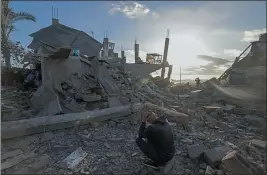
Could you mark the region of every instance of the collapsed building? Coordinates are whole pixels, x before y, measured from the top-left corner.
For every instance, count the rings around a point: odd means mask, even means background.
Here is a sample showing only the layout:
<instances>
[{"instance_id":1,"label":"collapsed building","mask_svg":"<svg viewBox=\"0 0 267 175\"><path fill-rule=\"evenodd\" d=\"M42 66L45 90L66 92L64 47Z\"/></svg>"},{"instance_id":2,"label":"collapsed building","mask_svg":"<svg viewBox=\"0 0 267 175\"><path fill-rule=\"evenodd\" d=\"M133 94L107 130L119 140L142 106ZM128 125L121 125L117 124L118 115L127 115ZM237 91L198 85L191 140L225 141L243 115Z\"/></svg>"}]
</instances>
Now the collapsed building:
<instances>
[{"instance_id":1,"label":"collapsed building","mask_svg":"<svg viewBox=\"0 0 267 175\"><path fill-rule=\"evenodd\" d=\"M2 173L11 174L47 173L54 174L82 173L83 174L120 173L149 174L142 172L141 156L134 143L138 128L137 124L140 120L141 110L146 106L160 115L164 115L169 121L174 133L176 150L174 167L170 174L222 174L226 173L255 175L265 173L263 152L266 147L264 124L264 116L256 116L252 109L242 108L232 104L219 104L212 95L206 95L204 91L211 92L209 87L203 89L203 93L198 91L182 97L165 89L160 88L152 82L148 82L143 80L151 71L170 66L167 62L167 50L166 43L162 63L157 60L150 65L140 61L136 48L136 63L127 65L123 52L120 59L114 51L114 46L105 39L103 45L85 33L60 24L58 20L53 19L52 25L32 34L34 40L29 46L34 49L36 53L27 61L41 64L43 78L41 86L34 92L30 94L30 109L35 109L34 115L29 116L30 110L25 107L28 99L27 92L18 100L23 109L17 112L15 117L13 112L8 118L1 123L2 141ZM2 108L14 110L20 106L12 106L7 102L4 106L2 101ZM164 69L160 81L169 79L171 73L170 69L166 79ZM15 96L15 90L6 94ZM26 108L27 112L21 111ZM75 52L79 50L79 55ZM42 37L40 33L46 37Z\"/></svg>"},{"instance_id":2,"label":"collapsed building","mask_svg":"<svg viewBox=\"0 0 267 175\"><path fill-rule=\"evenodd\" d=\"M243 105L246 101L250 107L254 107L258 109L261 108L263 109L261 110L266 112L266 106L264 105L266 102L266 32L260 36L258 41L251 42L251 43L235 60L231 67L226 70L218 79L219 82L226 87L235 94L240 94L234 97L240 99L235 103L239 103L243 100ZM225 98L231 99L231 95ZM245 54L248 50L248 52L245 56Z\"/></svg>"}]
</instances>

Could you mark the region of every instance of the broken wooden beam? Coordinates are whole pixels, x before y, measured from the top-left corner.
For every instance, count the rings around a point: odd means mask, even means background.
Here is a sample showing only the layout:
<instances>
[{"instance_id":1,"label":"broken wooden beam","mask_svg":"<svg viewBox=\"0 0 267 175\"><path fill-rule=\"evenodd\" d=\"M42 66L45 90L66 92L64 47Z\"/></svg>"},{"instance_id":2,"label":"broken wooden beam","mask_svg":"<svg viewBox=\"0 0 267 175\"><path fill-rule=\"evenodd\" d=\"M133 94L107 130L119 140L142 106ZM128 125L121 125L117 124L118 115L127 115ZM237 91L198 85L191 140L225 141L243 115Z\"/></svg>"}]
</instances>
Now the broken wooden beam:
<instances>
[{"instance_id":1,"label":"broken wooden beam","mask_svg":"<svg viewBox=\"0 0 267 175\"><path fill-rule=\"evenodd\" d=\"M49 116L38 117L30 119L19 120L15 121L3 122L1 124L2 140L16 137L49 131L62 129L65 128L77 126L90 123L96 121L101 121L108 120L112 118L122 117L130 114L133 112L132 109L138 110L143 106L137 103L137 104L113 107L100 110L90 111L78 113L74 113L61 115Z\"/></svg>"}]
</instances>

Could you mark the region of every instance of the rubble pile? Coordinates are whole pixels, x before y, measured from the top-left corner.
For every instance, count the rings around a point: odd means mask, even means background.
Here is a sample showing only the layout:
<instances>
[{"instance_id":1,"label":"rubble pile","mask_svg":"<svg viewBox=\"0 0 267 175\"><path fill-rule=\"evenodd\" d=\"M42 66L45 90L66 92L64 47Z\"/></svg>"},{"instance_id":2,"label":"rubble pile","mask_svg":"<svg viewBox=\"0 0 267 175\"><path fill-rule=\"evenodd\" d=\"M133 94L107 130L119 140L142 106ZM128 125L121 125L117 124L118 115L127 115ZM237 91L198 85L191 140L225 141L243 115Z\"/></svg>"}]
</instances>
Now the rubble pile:
<instances>
[{"instance_id":1,"label":"rubble pile","mask_svg":"<svg viewBox=\"0 0 267 175\"><path fill-rule=\"evenodd\" d=\"M141 163L144 159L143 155L137 147L135 141L138 132L139 124L133 124L131 118L137 116L129 116L128 118L120 119L111 119L107 121L99 122L52 132L48 132L2 141L2 156L11 152L26 161L22 162L10 167L3 169L1 173L25 173L34 172L40 174L52 174L56 173L63 174L79 173L86 174L110 173L114 174L123 172L129 174L148 174L152 171L143 167ZM204 174L209 171L212 175L223 174L229 171L235 174L246 173L253 171L257 174L261 173L265 169L264 162L266 143L264 136L265 131L263 131L265 126L261 125L266 118L253 115L242 115L240 110L238 113L235 106L228 106L224 108L200 107L189 108L192 104L183 102L183 109L179 108L178 110L191 111L191 119L188 125L191 131L187 131L178 123L169 123L172 127L175 138L176 155L175 156L175 163L169 174ZM72 167L72 164L65 165L67 158L78 149L82 152L75 157L80 163ZM9 163L13 161L12 156L1 160ZM253 169L246 168L246 165L251 165ZM124 166L119 166L123 163ZM83 156L85 152L87 155Z\"/></svg>"},{"instance_id":2,"label":"rubble pile","mask_svg":"<svg viewBox=\"0 0 267 175\"><path fill-rule=\"evenodd\" d=\"M48 71L48 77L32 96L29 105L27 101L29 96L27 92L23 93L12 90L2 89L2 121L2 145L1 149L2 173L7 174L56 174L71 174L75 173L88 174L117 174L121 173L130 174L152 174L156 172L142 165L144 157L135 143L140 123L140 115L143 108L148 107L154 111L158 116L164 115L168 120L173 130L176 152L174 159L174 164L169 174L203 175L246 174L252 175L265 174L266 126L266 114L258 108L248 108L246 102L254 96L246 93L246 89L242 87L225 86L214 78L204 83L197 89L192 89L188 84L169 88L160 88L151 81L133 76L130 72L125 72L123 65L119 62L111 60L107 61L94 58L86 59L77 58L69 61L79 63L80 67L70 66L71 70L65 70L69 67L68 58L59 61L51 60L57 65L51 68L60 72L60 76L52 71ZM27 115L22 116L23 110L27 110ZM267 102L261 100L262 104Z\"/></svg>"},{"instance_id":3,"label":"rubble pile","mask_svg":"<svg viewBox=\"0 0 267 175\"><path fill-rule=\"evenodd\" d=\"M6 88L2 87L1 90L1 121L9 121L23 119L29 118L35 115L36 113L36 111L29 108L31 107L28 105L29 97L29 92L20 92L16 89L18 88Z\"/></svg>"}]
</instances>

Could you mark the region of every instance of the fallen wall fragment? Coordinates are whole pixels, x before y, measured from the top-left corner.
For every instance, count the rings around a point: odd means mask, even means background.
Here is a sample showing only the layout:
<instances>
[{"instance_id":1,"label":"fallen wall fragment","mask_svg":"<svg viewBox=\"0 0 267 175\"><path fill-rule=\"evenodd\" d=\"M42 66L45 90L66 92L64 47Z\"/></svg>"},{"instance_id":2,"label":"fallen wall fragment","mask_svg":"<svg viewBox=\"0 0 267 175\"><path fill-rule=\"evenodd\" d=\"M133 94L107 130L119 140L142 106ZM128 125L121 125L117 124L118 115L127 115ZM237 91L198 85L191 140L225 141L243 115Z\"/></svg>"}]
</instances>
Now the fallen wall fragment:
<instances>
[{"instance_id":1,"label":"fallen wall fragment","mask_svg":"<svg viewBox=\"0 0 267 175\"><path fill-rule=\"evenodd\" d=\"M119 106L111 108L107 108L102 110L91 111L78 113L74 113L62 115L37 117L30 119L13 121L7 122L2 122L1 132L2 134L2 139L7 139L27 135L44 132L46 131L57 130L61 129L90 123L94 121L100 121L107 120L113 118L120 117L128 115L132 113L132 105L128 105L124 106Z\"/></svg>"},{"instance_id":2,"label":"fallen wall fragment","mask_svg":"<svg viewBox=\"0 0 267 175\"><path fill-rule=\"evenodd\" d=\"M6 122L2 122L1 125L2 140L16 137L49 131L72 127L86 124L97 121L102 121L116 118L126 116L141 110L145 105L151 109L158 110L164 113L168 119L172 122L180 122L185 125L188 121L188 115L181 113L162 107L149 103L134 103L136 104L122 106L118 106L110 108L106 108L101 110L90 111L86 112L65 114L64 115L48 116L38 117L30 119L21 120Z\"/></svg>"}]
</instances>

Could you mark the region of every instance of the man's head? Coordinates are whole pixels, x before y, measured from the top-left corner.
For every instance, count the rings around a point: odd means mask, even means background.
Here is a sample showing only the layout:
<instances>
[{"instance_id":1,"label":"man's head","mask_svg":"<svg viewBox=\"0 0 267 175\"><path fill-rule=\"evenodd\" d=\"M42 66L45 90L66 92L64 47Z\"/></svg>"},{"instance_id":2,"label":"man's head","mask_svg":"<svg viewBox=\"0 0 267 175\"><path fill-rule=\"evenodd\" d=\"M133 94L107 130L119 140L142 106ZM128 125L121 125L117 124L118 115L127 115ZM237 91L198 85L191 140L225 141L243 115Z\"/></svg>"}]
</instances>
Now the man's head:
<instances>
[{"instance_id":1,"label":"man's head","mask_svg":"<svg viewBox=\"0 0 267 175\"><path fill-rule=\"evenodd\" d=\"M154 112L150 111L149 112L147 116L147 121L146 119L147 123L151 124L158 118L156 114Z\"/></svg>"}]
</instances>

